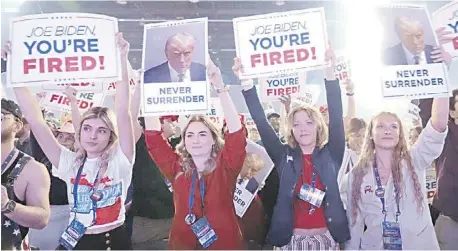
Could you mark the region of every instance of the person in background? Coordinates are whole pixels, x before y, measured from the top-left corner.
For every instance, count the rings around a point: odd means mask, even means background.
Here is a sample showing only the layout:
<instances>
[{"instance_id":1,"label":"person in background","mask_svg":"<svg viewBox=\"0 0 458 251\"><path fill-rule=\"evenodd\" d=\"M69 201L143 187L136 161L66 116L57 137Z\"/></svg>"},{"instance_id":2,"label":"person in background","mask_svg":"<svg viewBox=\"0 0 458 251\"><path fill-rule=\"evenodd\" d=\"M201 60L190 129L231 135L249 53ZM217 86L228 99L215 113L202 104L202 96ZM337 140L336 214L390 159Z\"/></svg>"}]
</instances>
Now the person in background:
<instances>
[{"instance_id":1,"label":"person in background","mask_svg":"<svg viewBox=\"0 0 458 251\"><path fill-rule=\"evenodd\" d=\"M170 234L169 249L244 249L245 245L236 216L233 203L234 189L245 158L246 132L242 126L235 107L229 95L227 87L223 84L220 70L209 59L208 72L208 78L218 94L227 122L229 132L224 142L218 131L207 117L199 116L193 116L183 129L182 135L183 139L175 152L162 135L160 120L156 117L145 118L146 138L149 153L161 171L172 184L175 208L175 213Z\"/></svg>"},{"instance_id":2,"label":"person in background","mask_svg":"<svg viewBox=\"0 0 458 251\"><path fill-rule=\"evenodd\" d=\"M16 144L15 144L17 149L27 154L28 155L32 155L32 152L30 142L30 129L29 125L25 119L23 119L23 126L21 130L21 131L18 132L16 136L17 138Z\"/></svg>"},{"instance_id":3,"label":"person in background","mask_svg":"<svg viewBox=\"0 0 458 251\"><path fill-rule=\"evenodd\" d=\"M133 163L135 162L135 148L130 107L130 92L127 69L127 60L129 49L129 43L123 39L122 33L117 33L114 41L120 51L121 59L122 81L117 82L115 107L116 115L106 107L91 107L81 118L75 138L78 143L79 151L75 153L60 145L41 116L39 105L28 89L23 87L13 88L20 107L29 123L34 134L43 151L53 165L52 174L66 182L67 186L67 194L71 210L70 222L68 227L61 237L57 249L92 250L131 249L131 242L124 226L126 194L131 181Z\"/></svg>"},{"instance_id":4,"label":"person in background","mask_svg":"<svg viewBox=\"0 0 458 251\"><path fill-rule=\"evenodd\" d=\"M345 144L341 96L339 83L334 74L335 56L329 44L325 57L330 66L326 71L325 85L329 110L329 132L322 116L318 110L309 106L299 106L292 110L288 116L288 122L285 139L288 144L283 144L267 121L263 111L252 80L242 80L244 98L250 113L259 131L267 152L275 164L275 170L281 178L278 196L266 242L281 250L315 250L319 249L332 250L339 250L340 244L350 239L350 234L343 204L340 198L337 180L337 174L341 165L345 148ZM233 71L237 73L244 71L239 58L235 59ZM310 197L315 199L310 201Z\"/></svg>"},{"instance_id":5,"label":"person in background","mask_svg":"<svg viewBox=\"0 0 458 251\"><path fill-rule=\"evenodd\" d=\"M16 135L22 128L22 114L18 105L11 100L1 99L1 160L2 164L1 187L1 246L2 250L29 250L29 244L27 240L27 236L30 229L42 229L48 224L50 212L48 195L49 191L50 183L49 177L44 166L14 147L14 143Z\"/></svg>"},{"instance_id":6,"label":"person in background","mask_svg":"<svg viewBox=\"0 0 458 251\"><path fill-rule=\"evenodd\" d=\"M144 118L138 118L141 104L141 82L138 82L132 98L131 107L132 118L136 143L136 161L133 168L133 175L132 179L133 195L132 205L126 217L126 226L132 228L131 238L132 242L132 246L134 250L163 250L167 249L167 240L171 227L174 213L173 198L164 181L164 177L150 156L147 149L144 131L145 123ZM169 128L165 128L164 125L168 126L173 119L162 123L162 131L168 133L163 136L169 138L173 133L174 127ZM129 226L129 220L131 220L131 226ZM141 70L140 75L138 79L141 79Z\"/></svg>"},{"instance_id":7,"label":"person in background","mask_svg":"<svg viewBox=\"0 0 458 251\"><path fill-rule=\"evenodd\" d=\"M259 133L256 127L253 127L249 129L249 134L248 138L253 141L256 142L260 141L261 140L260 137Z\"/></svg>"}]
</instances>

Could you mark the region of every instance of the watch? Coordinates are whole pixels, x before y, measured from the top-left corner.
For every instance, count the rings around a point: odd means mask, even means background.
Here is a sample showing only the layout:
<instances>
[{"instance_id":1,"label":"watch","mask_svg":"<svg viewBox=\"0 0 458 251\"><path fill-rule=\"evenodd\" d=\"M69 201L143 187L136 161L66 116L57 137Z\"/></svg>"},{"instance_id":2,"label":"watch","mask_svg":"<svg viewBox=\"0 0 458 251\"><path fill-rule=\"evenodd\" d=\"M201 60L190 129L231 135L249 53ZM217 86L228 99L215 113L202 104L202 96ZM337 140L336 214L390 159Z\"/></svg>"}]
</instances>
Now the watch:
<instances>
[{"instance_id":1,"label":"watch","mask_svg":"<svg viewBox=\"0 0 458 251\"><path fill-rule=\"evenodd\" d=\"M16 207L16 202L14 200L10 200L4 205L6 206L2 207L1 212L2 214L6 214L10 213L14 211Z\"/></svg>"},{"instance_id":2,"label":"watch","mask_svg":"<svg viewBox=\"0 0 458 251\"><path fill-rule=\"evenodd\" d=\"M224 92L228 92L229 90L229 86L225 85L224 84L223 88L219 89L221 88L217 88L216 90L217 94L220 94Z\"/></svg>"}]
</instances>

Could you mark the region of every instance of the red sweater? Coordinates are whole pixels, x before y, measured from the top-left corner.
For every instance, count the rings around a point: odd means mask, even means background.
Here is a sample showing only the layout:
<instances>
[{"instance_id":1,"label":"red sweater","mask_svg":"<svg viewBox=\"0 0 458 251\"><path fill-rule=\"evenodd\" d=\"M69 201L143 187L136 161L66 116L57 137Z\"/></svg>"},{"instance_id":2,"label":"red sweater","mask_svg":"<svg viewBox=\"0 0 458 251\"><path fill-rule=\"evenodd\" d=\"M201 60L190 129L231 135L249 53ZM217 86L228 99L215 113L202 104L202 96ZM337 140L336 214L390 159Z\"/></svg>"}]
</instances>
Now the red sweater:
<instances>
[{"instance_id":1,"label":"red sweater","mask_svg":"<svg viewBox=\"0 0 458 251\"><path fill-rule=\"evenodd\" d=\"M305 183L311 186L312 182L312 172L313 168L312 155L310 154L303 154L303 161L302 176L300 177L295 189L294 208L294 228L307 229L311 229L327 227L324 211L324 201L320 208L315 208L315 211L310 215L308 211L312 205L302 200L298 196L301 186ZM317 173L316 176L316 188L325 191L324 187Z\"/></svg>"},{"instance_id":2,"label":"red sweater","mask_svg":"<svg viewBox=\"0 0 458 251\"><path fill-rule=\"evenodd\" d=\"M217 157L216 164L216 169L211 173L204 176L205 188L204 206L205 210L205 215L209 223L216 233L218 239L207 249L244 249L245 247L243 239L233 204L233 199L237 178L242 168L246 153L245 151L246 143L245 131L243 128L237 132L226 135L224 147ZM182 171L180 156L174 152L166 140L162 137L161 132L155 131L145 131L146 141L149 153L152 158L166 178L171 182L174 190L173 195L175 209L175 213L170 234L169 249L174 250L182 250L203 249L192 231L190 226L185 223L185 217L189 212L188 203L192 179L192 175L185 175ZM193 212L199 220L202 216L202 210L200 205L201 197L199 191L199 182L196 183L195 190L195 194Z\"/></svg>"}]
</instances>

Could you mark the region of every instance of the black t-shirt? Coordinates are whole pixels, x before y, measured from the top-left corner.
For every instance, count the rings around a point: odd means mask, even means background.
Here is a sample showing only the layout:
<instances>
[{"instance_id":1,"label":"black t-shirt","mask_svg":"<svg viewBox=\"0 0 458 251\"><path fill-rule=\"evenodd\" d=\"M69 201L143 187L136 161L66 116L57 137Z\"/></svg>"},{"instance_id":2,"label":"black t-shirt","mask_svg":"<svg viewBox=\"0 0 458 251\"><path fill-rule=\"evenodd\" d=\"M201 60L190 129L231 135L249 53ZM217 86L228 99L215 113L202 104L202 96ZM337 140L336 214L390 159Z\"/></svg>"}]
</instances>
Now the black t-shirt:
<instances>
[{"instance_id":1,"label":"black t-shirt","mask_svg":"<svg viewBox=\"0 0 458 251\"><path fill-rule=\"evenodd\" d=\"M169 191L165 182L165 178L159 170L149 154L146 146L144 133L136 144L136 153L135 162L133 168L133 176L132 180L134 192L132 206L132 212L135 216L139 216L154 219L167 219L173 217L174 213L173 194Z\"/></svg>"}]
</instances>

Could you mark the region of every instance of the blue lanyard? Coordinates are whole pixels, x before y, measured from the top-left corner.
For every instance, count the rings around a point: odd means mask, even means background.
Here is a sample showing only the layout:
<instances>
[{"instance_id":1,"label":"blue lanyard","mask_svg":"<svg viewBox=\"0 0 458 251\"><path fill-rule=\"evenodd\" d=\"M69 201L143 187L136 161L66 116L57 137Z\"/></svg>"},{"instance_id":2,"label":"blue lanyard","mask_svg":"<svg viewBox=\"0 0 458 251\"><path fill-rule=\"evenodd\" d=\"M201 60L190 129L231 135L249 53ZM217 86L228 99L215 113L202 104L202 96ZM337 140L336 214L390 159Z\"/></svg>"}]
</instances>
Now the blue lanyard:
<instances>
[{"instance_id":1,"label":"blue lanyard","mask_svg":"<svg viewBox=\"0 0 458 251\"><path fill-rule=\"evenodd\" d=\"M197 170L194 170L192 178L191 188L189 200L189 214L192 214L192 210L194 206L195 187L197 182L198 176ZM205 187L205 182L203 178L202 178L198 180L200 181L200 183L199 192L200 190L201 200L201 205L202 209L204 209L204 205Z\"/></svg>"},{"instance_id":2,"label":"blue lanyard","mask_svg":"<svg viewBox=\"0 0 458 251\"><path fill-rule=\"evenodd\" d=\"M5 160L2 164L1 167L1 169L2 175L3 173L6 169L9 163L13 157L16 153L16 148L13 148L11 152L9 154Z\"/></svg>"},{"instance_id":3,"label":"blue lanyard","mask_svg":"<svg viewBox=\"0 0 458 251\"><path fill-rule=\"evenodd\" d=\"M73 187L74 207L72 207L76 210L74 212L75 214L75 219L76 217L76 212L78 200L77 194L80 178L81 180L81 176L86 159L84 159L83 163L78 170L77 174L75 178ZM96 221L96 216L97 202L96 200L92 200L92 201L93 221L89 227L94 225ZM98 179L99 171L96 176L95 180L93 184L95 185L97 183ZM94 190L95 192L95 188L94 186Z\"/></svg>"},{"instance_id":4,"label":"blue lanyard","mask_svg":"<svg viewBox=\"0 0 458 251\"><path fill-rule=\"evenodd\" d=\"M374 168L374 174L377 186L377 188L375 192L375 194L380 200L382 204L382 212L384 215L384 221L386 221L387 213L385 205L385 189L382 187L381 180L378 169L377 165L377 161L375 157L374 165L373 170ZM396 217L396 221L397 223L400 215L401 215L399 203L397 199L398 190L396 185L394 185L395 197L396 204L397 208Z\"/></svg>"}]
</instances>

